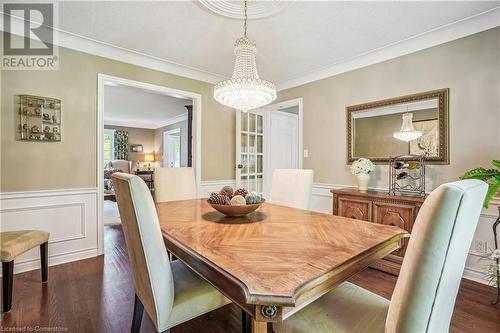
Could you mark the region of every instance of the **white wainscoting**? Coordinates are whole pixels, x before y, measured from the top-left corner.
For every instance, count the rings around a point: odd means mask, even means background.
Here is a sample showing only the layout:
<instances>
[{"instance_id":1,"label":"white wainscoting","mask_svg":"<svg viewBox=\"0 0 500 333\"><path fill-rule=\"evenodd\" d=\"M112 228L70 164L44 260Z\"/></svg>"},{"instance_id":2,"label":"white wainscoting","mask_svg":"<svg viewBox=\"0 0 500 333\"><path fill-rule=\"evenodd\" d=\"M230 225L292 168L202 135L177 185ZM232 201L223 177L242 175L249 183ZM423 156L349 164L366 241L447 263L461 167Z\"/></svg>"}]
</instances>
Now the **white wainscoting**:
<instances>
[{"instance_id":1,"label":"white wainscoting","mask_svg":"<svg viewBox=\"0 0 500 333\"><path fill-rule=\"evenodd\" d=\"M202 198L209 197L210 193L215 192L219 192L222 187L227 185L233 187L234 189L236 182L233 178L233 180L227 180L205 181L201 181L200 184L200 189L198 195L198 197Z\"/></svg>"},{"instance_id":2,"label":"white wainscoting","mask_svg":"<svg viewBox=\"0 0 500 333\"><path fill-rule=\"evenodd\" d=\"M98 256L98 234L100 237L100 231L98 227L97 208L98 188L89 188L87 189L74 189L0 193L0 231L6 231L32 229L42 230L50 232L49 245L49 266L87 258ZM18 273L40 268L40 257L39 248L35 248L16 258L14 272Z\"/></svg>"},{"instance_id":3,"label":"white wainscoting","mask_svg":"<svg viewBox=\"0 0 500 333\"><path fill-rule=\"evenodd\" d=\"M488 283L484 276L485 268L489 262L483 259L484 254L475 252L475 241L479 240L486 243L490 253L494 247L494 241L493 237L492 226L498 216L498 206L500 206L500 199L493 199L488 209L484 209L480 217L466 264L464 274L464 278L486 284ZM334 188L339 188L352 187L352 185L346 185L319 183L313 183L311 203L311 210L326 213L331 213L333 204L330 190ZM234 186L236 180L222 180L220 181L209 181L201 182L201 197L206 197L211 192L220 190L220 188L226 185ZM377 188L377 190L386 190L388 189Z\"/></svg>"}]
</instances>

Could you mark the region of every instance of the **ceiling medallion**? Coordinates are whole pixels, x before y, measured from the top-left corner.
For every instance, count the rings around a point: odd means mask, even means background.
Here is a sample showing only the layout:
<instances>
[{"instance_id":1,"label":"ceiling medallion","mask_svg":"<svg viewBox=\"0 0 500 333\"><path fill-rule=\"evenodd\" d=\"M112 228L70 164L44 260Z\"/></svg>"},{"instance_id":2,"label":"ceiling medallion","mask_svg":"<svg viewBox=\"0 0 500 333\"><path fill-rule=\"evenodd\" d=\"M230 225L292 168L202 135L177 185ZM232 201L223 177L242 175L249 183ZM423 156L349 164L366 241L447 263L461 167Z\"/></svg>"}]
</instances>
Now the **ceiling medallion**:
<instances>
[{"instance_id":1,"label":"ceiling medallion","mask_svg":"<svg viewBox=\"0 0 500 333\"><path fill-rule=\"evenodd\" d=\"M244 3L244 36L236 40L234 52L236 56L234 70L231 79L217 83L214 88L214 99L222 104L244 112L261 107L270 103L276 99L276 90L275 85L271 82L260 79L256 67L256 56L257 50L255 41L251 40L247 37L247 0Z\"/></svg>"},{"instance_id":2,"label":"ceiling medallion","mask_svg":"<svg viewBox=\"0 0 500 333\"><path fill-rule=\"evenodd\" d=\"M199 0L199 2L207 9L215 14L234 19L240 19L244 14L244 9L241 5L241 1L217 0L218 1L210 0ZM281 0L275 0L271 1L252 1L248 4L247 15L249 19L258 19L268 17L273 15L280 11L286 4L286 2Z\"/></svg>"}]
</instances>

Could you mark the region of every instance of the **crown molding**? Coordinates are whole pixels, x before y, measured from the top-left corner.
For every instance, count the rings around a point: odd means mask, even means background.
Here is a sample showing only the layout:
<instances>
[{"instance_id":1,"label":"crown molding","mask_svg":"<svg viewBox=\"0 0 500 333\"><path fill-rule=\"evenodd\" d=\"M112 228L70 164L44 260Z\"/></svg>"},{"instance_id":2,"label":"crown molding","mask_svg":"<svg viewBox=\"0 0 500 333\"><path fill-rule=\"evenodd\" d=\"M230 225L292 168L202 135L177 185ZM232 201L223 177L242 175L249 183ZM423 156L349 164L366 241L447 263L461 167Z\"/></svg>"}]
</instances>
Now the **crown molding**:
<instances>
[{"instance_id":1,"label":"crown molding","mask_svg":"<svg viewBox=\"0 0 500 333\"><path fill-rule=\"evenodd\" d=\"M103 124L106 126L128 127L130 128L149 129L153 130L159 127L156 123L146 123L130 121L126 120L108 119L104 119Z\"/></svg>"},{"instance_id":2,"label":"crown molding","mask_svg":"<svg viewBox=\"0 0 500 333\"><path fill-rule=\"evenodd\" d=\"M180 64L147 54L100 41L76 34L57 28L53 28L57 33L58 37L54 39L54 44L63 47L127 63L159 71L183 77L214 84L224 79L223 76L196 68ZM15 25L12 33L23 30L24 19L13 15L9 15L12 19L12 24ZM5 14L2 11L2 22ZM0 28L3 31L3 23Z\"/></svg>"},{"instance_id":3,"label":"crown molding","mask_svg":"<svg viewBox=\"0 0 500 333\"><path fill-rule=\"evenodd\" d=\"M159 122L156 126L156 128L161 128L170 125L178 123L183 121L187 121L188 119L188 117L187 112L182 114L181 114L174 117L170 118L163 122Z\"/></svg>"},{"instance_id":4,"label":"crown molding","mask_svg":"<svg viewBox=\"0 0 500 333\"><path fill-rule=\"evenodd\" d=\"M303 75L277 82L276 86L278 91L284 90L333 76L412 53L500 26L500 7L496 7L487 11L451 23L411 37L338 62ZM55 29L59 34L59 38L56 38L56 44L59 46L99 56L163 72L213 84L223 80L224 76L173 62L150 55L93 39L59 29ZM16 16L11 16L17 24L23 25L24 20Z\"/></svg>"},{"instance_id":5,"label":"crown molding","mask_svg":"<svg viewBox=\"0 0 500 333\"><path fill-rule=\"evenodd\" d=\"M60 46L123 62L175 75L188 78L213 84L223 80L225 77L210 72L180 64L166 60L146 54L99 41L82 36L66 32L61 32L59 36Z\"/></svg>"},{"instance_id":6,"label":"crown molding","mask_svg":"<svg viewBox=\"0 0 500 333\"><path fill-rule=\"evenodd\" d=\"M482 13L462 19L411 37L362 54L330 65L303 75L298 76L287 80L281 81L276 84L278 92L279 91L295 87L343 73L402 56L432 47L500 26L500 7L496 7Z\"/></svg>"},{"instance_id":7,"label":"crown molding","mask_svg":"<svg viewBox=\"0 0 500 333\"><path fill-rule=\"evenodd\" d=\"M125 127L145 129L156 129L180 122L188 120L187 112L179 115L175 116L164 121L154 123L142 122L138 122L125 120L113 119L104 119L104 126L114 126Z\"/></svg>"}]
</instances>

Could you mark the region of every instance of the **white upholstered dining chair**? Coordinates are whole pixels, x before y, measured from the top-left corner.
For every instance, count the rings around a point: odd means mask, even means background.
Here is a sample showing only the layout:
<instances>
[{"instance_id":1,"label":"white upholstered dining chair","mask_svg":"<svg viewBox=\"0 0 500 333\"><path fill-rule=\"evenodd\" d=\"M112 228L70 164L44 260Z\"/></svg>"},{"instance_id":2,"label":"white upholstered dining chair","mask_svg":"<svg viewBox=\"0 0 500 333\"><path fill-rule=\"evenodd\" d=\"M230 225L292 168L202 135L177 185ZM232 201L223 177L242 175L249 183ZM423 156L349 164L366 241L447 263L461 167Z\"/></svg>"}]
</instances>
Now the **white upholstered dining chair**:
<instances>
[{"instance_id":1,"label":"white upholstered dining chair","mask_svg":"<svg viewBox=\"0 0 500 333\"><path fill-rule=\"evenodd\" d=\"M468 253L477 224L487 189L486 183L478 180L465 180L441 185L431 193L422 206L417 217L406 253L391 301L370 292L351 283L344 283L332 291L293 315L282 323L273 327L276 332L378 332L395 333L448 332L456 298Z\"/></svg>"},{"instance_id":2,"label":"white upholstered dining chair","mask_svg":"<svg viewBox=\"0 0 500 333\"><path fill-rule=\"evenodd\" d=\"M191 271L179 260L170 263L165 247L154 203L147 186L139 177L123 173L115 173L112 177L121 218L132 273L135 292L135 297L132 332L139 332L144 308L159 333L179 324L228 304L230 301L204 280Z\"/></svg>"},{"instance_id":3,"label":"white upholstered dining chair","mask_svg":"<svg viewBox=\"0 0 500 333\"><path fill-rule=\"evenodd\" d=\"M181 200L195 199L197 196L195 173L193 168L155 168L154 182L155 192L155 202L163 202Z\"/></svg>"},{"instance_id":4,"label":"white upholstered dining chair","mask_svg":"<svg viewBox=\"0 0 500 333\"><path fill-rule=\"evenodd\" d=\"M285 206L302 209L309 209L312 189L313 177L314 175L313 170L307 169L276 169L273 173L269 197L269 202L272 203Z\"/></svg>"}]
</instances>

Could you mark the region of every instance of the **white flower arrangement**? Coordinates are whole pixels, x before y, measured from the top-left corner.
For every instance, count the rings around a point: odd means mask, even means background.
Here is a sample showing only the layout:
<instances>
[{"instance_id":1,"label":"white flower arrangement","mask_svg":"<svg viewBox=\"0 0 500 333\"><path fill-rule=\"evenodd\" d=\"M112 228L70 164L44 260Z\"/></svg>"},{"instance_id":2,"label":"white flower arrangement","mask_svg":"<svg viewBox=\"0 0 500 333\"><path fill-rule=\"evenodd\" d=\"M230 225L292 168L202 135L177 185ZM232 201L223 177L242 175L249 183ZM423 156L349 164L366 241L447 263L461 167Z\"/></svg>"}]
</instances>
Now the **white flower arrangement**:
<instances>
[{"instance_id":1,"label":"white flower arrangement","mask_svg":"<svg viewBox=\"0 0 500 333\"><path fill-rule=\"evenodd\" d=\"M359 159L353 162L350 168L353 175L364 174L368 174L373 171L374 171L375 167L375 166L369 159L363 158L359 158Z\"/></svg>"},{"instance_id":2,"label":"white flower arrangement","mask_svg":"<svg viewBox=\"0 0 500 333\"><path fill-rule=\"evenodd\" d=\"M500 274L500 249L496 249L489 255L487 255L483 258L488 259L489 259L493 262L487 266L485 274L490 284L496 286L499 281L498 281Z\"/></svg>"}]
</instances>

